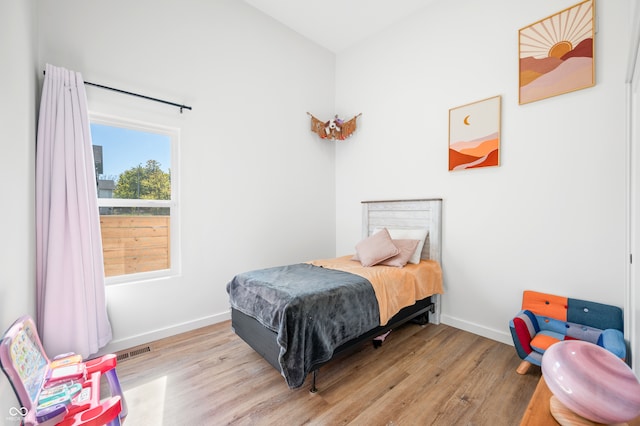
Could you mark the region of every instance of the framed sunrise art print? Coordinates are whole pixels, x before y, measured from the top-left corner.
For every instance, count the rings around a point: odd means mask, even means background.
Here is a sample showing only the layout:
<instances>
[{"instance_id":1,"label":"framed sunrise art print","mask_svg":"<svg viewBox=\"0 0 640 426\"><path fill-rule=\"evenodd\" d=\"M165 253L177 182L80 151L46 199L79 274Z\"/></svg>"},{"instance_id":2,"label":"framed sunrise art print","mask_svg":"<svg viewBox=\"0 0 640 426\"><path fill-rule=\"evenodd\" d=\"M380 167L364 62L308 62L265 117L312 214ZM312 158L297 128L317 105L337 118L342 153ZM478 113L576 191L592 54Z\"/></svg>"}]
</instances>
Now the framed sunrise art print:
<instances>
[{"instance_id":1,"label":"framed sunrise art print","mask_svg":"<svg viewBox=\"0 0 640 426\"><path fill-rule=\"evenodd\" d=\"M594 44L595 0L587 0L568 8L519 30L519 105L590 87L595 85Z\"/></svg>"},{"instance_id":2,"label":"framed sunrise art print","mask_svg":"<svg viewBox=\"0 0 640 426\"><path fill-rule=\"evenodd\" d=\"M501 107L501 95L457 107L449 110L449 171L495 166L499 166Z\"/></svg>"}]
</instances>

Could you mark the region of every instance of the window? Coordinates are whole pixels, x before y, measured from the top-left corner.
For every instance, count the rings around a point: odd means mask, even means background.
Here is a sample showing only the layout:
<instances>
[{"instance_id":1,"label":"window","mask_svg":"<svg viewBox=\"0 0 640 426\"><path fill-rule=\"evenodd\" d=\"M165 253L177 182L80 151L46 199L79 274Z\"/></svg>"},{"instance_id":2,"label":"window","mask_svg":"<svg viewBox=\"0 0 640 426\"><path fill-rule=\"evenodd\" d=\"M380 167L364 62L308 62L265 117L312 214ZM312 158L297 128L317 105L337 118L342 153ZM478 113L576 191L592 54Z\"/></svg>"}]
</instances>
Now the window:
<instances>
[{"instance_id":1,"label":"window","mask_svg":"<svg viewBox=\"0 0 640 426\"><path fill-rule=\"evenodd\" d=\"M96 175L106 282L110 284L178 274L178 198L177 194L178 166L177 156L180 130L92 114L90 120Z\"/></svg>"}]
</instances>

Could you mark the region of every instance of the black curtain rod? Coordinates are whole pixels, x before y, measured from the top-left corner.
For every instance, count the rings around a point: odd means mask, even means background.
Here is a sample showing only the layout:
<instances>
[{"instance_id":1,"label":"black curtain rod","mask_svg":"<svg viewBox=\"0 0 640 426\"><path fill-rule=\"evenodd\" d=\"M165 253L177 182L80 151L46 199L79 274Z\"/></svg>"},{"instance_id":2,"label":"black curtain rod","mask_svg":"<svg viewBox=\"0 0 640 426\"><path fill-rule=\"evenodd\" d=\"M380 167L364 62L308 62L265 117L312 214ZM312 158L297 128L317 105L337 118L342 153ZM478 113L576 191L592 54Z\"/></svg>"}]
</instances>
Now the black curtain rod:
<instances>
[{"instance_id":1,"label":"black curtain rod","mask_svg":"<svg viewBox=\"0 0 640 426\"><path fill-rule=\"evenodd\" d=\"M88 81L84 81L84 84L87 85L103 89L114 91L120 93L142 98L145 99L173 106L180 108L180 113L182 113L184 109L192 110L192 107L156 98L119 89L103 85L94 83ZM43 71L43 74L46 74L46 71Z\"/></svg>"},{"instance_id":2,"label":"black curtain rod","mask_svg":"<svg viewBox=\"0 0 640 426\"><path fill-rule=\"evenodd\" d=\"M184 109L192 110L192 107L156 98L151 97L144 95L131 92L94 83L88 81L84 81L85 84L99 88L114 91L120 93L142 98L153 101L162 103L180 108L180 112L182 113Z\"/></svg>"}]
</instances>

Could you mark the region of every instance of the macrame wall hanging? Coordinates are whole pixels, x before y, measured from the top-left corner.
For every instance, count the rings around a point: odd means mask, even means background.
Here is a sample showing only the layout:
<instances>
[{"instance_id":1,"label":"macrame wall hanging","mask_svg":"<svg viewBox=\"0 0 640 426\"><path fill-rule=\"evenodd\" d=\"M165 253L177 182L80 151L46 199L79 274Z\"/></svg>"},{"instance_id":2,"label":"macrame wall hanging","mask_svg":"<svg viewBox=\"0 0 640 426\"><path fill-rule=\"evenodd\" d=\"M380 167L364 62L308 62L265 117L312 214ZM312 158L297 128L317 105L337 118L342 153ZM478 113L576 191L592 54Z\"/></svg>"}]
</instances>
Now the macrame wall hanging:
<instances>
[{"instance_id":1,"label":"macrame wall hanging","mask_svg":"<svg viewBox=\"0 0 640 426\"><path fill-rule=\"evenodd\" d=\"M321 121L307 111L307 113L311 118L311 131L317 134L321 139L336 140L344 140L350 136L355 132L357 124L356 119L363 114L359 114L347 121L342 120L337 115L332 119L328 121Z\"/></svg>"}]
</instances>

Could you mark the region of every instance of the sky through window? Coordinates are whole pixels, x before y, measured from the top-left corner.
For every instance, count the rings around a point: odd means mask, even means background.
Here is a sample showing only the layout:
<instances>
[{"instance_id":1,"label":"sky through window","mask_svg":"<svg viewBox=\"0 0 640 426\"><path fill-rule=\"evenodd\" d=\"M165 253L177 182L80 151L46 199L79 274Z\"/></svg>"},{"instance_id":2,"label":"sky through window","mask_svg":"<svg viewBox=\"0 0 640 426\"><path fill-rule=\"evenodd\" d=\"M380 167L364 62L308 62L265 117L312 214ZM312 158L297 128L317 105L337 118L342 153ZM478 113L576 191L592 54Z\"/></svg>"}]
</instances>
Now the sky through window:
<instances>
[{"instance_id":1,"label":"sky through window","mask_svg":"<svg viewBox=\"0 0 640 426\"><path fill-rule=\"evenodd\" d=\"M167 135L100 124L91 123L92 145L102 146L102 155L103 171L100 176L116 180L121 173L139 165L144 166L149 159L159 162L162 170L168 173L171 166L170 162L171 156L171 138Z\"/></svg>"}]
</instances>

